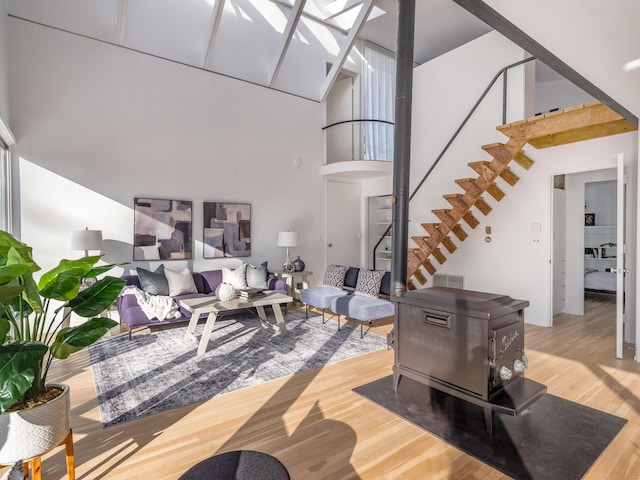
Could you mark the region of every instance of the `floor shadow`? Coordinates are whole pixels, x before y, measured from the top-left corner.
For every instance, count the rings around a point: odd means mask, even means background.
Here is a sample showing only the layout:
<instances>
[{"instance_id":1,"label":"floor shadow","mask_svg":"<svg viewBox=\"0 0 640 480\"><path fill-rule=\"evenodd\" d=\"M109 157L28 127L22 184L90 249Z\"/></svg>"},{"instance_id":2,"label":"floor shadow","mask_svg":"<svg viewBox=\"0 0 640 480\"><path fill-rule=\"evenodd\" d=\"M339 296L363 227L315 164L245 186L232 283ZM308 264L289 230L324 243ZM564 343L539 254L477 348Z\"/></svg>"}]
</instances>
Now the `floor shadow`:
<instances>
[{"instance_id":1,"label":"floor shadow","mask_svg":"<svg viewBox=\"0 0 640 480\"><path fill-rule=\"evenodd\" d=\"M243 448L242 442L250 432L265 422L270 422L269 429L272 435L274 431L279 444L286 443L287 449L298 450L300 458L314 458L313 462L303 465L308 475L320 474L322 478L345 478L356 479L360 478L351 463L351 456L357 441L357 436L354 430L346 423L326 418L318 401L299 424L294 431L289 433L285 427L284 416L295 401L302 395L304 391L314 380L322 370L321 367L305 371L304 376L296 375L289 378L281 388L273 395L218 449L217 453ZM342 326L340 331L336 330L333 339L346 339L351 335L359 336L359 332L351 326ZM319 345L316 354L307 363L316 363L315 356L326 356L326 348L333 343L329 340L323 345ZM287 458L278 458L287 467ZM333 345L336 349L342 343L339 341ZM292 452L291 457L296 458L296 453ZM273 422L277 423L274 430ZM308 455L311 450L314 455ZM296 468L302 467L297 463Z\"/></svg>"},{"instance_id":2,"label":"floor shadow","mask_svg":"<svg viewBox=\"0 0 640 480\"><path fill-rule=\"evenodd\" d=\"M640 399L608 372L606 368L640 373L640 365L626 358L622 360L616 357L615 344L616 326L615 297L585 295L585 311L591 308L598 308L603 314L589 318L585 316L562 314L554 317L554 327L561 327L565 334L550 338L545 336L545 340L527 348L536 351L575 361L583 365L606 384L609 389L616 394L620 401L629 404L636 412L640 414ZM598 349L584 359L583 343L594 344L594 337L598 340L595 344ZM527 325L527 329L545 328ZM630 344L624 343L625 351L630 349ZM583 338L582 342L577 340Z\"/></svg>"}]
</instances>

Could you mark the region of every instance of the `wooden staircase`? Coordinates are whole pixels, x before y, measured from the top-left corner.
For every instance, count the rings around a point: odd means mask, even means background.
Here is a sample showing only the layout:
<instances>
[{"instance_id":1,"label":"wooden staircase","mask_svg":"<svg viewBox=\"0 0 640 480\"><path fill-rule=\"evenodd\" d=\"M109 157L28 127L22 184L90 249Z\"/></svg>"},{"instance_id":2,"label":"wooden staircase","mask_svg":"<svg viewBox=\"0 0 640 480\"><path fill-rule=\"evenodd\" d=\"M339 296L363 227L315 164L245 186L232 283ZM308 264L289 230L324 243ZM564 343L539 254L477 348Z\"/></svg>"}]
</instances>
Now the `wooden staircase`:
<instances>
[{"instance_id":1,"label":"wooden staircase","mask_svg":"<svg viewBox=\"0 0 640 480\"><path fill-rule=\"evenodd\" d=\"M636 126L598 101L538 116L525 120L496 127L499 131L508 137L508 142L489 144L481 148L493 158L467 164L478 176L454 180L464 193L442 195L451 207L432 210L439 222L421 224L428 235L411 237L417 246L408 250L408 288L413 289L422 287L427 281L426 275L434 275L438 266L447 261L441 247L449 253L453 253L457 248L454 238L461 242L468 236L463 227L476 228L480 223L476 216L478 212L486 217L492 209L483 196L488 195L500 202L505 196L503 183L513 187L520 178L510 169L511 161L526 171L535 163L521 150L527 142L538 149L637 130Z\"/></svg>"}]
</instances>

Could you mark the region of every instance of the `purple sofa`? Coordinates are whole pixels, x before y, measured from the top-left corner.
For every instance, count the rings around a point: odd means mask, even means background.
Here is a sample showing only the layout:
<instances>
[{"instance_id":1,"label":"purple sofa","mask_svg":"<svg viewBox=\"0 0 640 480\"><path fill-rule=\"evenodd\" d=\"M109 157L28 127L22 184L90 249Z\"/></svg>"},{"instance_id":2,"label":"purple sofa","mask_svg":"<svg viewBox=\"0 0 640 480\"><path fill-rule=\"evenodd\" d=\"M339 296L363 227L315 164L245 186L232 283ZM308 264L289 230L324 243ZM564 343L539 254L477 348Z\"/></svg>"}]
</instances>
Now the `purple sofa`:
<instances>
[{"instance_id":1,"label":"purple sofa","mask_svg":"<svg viewBox=\"0 0 640 480\"><path fill-rule=\"evenodd\" d=\"M116 304L121 323L127 326L130 338L132 329L137 328L154 325L165 325L188 321L190 318L190 313L180 307L181 317L162 320L155 318L149 319L139 306L135 295L122 295L118 297ZM215 295L215 290L222 281L222 270L211 270L200 272L192 272L192 274L198 293L193 293L181 295L173 297L177 302L182 299L210 296ZM284 280L269 276L267 286L267 290L272 290L283 294L287 294L286 287ZM127 285L131 285L141 288L140 282L137 275L125 275L120 278L125 280ZM237 313L237 311L230 311L224 313Z\"/></svg>"}]
</instances>

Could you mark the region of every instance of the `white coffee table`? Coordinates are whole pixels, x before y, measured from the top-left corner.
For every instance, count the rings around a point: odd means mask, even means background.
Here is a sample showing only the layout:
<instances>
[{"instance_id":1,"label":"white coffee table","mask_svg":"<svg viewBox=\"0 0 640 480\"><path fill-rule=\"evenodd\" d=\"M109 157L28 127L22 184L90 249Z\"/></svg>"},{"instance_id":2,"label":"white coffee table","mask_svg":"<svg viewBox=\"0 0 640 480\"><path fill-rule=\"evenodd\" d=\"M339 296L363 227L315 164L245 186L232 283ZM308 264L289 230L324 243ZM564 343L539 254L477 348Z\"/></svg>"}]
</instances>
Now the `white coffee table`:
<instances>
[{"instance_id":1,"label":"white coffee table","mask_svg":"<svg viewBox=\"0 0 640 480\"><path fill-rule=\"evenodd\" d=\"M180 300L179 304L192 314L187 329L185 340L197 339L194 333L198 320L202 314L208 313L203 333L198 346L197 355L204 354L217 318L218 313L233 310L255 308L264 327L276 329L275 325L267 321L264 306L271 306L275 315L278 329L283 336L288 334L285 324L285 320L279 304L293 302L293 297L275 292L267 291L263 297L248 299L239 296L229 301L221 301L216 297L203 297Z\"/></svg>"}]
</instances>

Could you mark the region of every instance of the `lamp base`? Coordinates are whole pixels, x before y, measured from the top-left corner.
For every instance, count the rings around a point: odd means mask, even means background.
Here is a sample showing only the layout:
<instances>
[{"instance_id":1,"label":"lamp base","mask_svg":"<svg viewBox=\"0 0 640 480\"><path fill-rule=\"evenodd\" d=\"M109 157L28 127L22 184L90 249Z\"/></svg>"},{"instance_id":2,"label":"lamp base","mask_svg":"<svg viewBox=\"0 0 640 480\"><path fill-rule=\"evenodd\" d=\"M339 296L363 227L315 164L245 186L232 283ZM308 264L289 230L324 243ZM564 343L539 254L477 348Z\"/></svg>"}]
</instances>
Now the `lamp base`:
<instances>
[{"instance_id":1,"label":"lamp base","mask_svg":"<svg viewBox=\"0 0 640 480\"><path fill-rule=\"evenodd\" d=\"M289 273L294 272L295 268L290 257L288 248L287 246L287 251L284 263L283 264L283 271Z\"/></svg>"}]
</instances>

